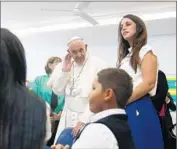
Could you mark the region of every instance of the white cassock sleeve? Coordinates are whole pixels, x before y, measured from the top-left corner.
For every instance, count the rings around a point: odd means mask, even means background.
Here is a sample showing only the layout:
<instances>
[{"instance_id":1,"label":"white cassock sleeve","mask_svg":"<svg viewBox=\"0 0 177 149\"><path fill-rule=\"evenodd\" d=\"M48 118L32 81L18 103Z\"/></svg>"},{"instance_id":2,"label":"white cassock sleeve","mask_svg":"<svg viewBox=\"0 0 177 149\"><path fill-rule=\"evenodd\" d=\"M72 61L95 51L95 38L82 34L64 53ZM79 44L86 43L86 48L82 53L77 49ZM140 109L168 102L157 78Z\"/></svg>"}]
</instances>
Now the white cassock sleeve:
<instances>
[{"instance_id":1,"label":"white cassock sleeve","mask_svg":"<svg viewBox=\"0 0 177 149\"><path fill-rule=\"evenodd\" d=\"M89 104L87 105L86 106L83 114L81 115L79 121L80 119L80 122L86 123L90 122L91 115L92 116L95 114L91 112L89 108ZM96 66L95 70L96 68L96 73L94 74L96 74L101 70L107 68L108 68L108 67L107 63L100 59L97 59L96 62L93 63L93 66L95 64ZM94 77L97 77L95 76L93 76L93 79L94 81Z\"/></svg>"},{"instance_id":2,"label":"white cassock sleeve","mask_svg":"<svg viewBox=\"0 0 177 149\"><path fill-rule=\"evenodd\" d=\"M64 95L65 93L65 88L69 78L70 72L63 72L62 69L62 64L59 63L55 68L52 74L51 75L49 80L47 84L48 87L51 88L56 95Z\"/></svg>"}]
</instances>

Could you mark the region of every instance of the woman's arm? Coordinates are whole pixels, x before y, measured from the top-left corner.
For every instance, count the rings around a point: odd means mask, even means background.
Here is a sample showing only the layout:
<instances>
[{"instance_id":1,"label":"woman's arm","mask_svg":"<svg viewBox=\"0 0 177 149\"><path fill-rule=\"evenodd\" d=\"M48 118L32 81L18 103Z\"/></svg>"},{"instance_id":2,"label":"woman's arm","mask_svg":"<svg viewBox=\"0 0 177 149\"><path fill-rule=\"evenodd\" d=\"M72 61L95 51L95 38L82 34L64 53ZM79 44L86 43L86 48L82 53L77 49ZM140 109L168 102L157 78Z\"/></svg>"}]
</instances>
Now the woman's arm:
<instances>
[{"instance_id":1,"label":"woman's arm","mask_svg":"<svg viewBox=\"0 0 177 149\"><path fill-rule=\"evenodd\" d=\"M129 100L128 103L130 103L138 99L139 99L144 96L151 91L154 87L156 82L157 70L157 57L151 52L153 51L149 51L144 57L141 63L141 70L143 79L142 83L137 86L134 90L132 95Z\"/></svg>"}]
</instances>

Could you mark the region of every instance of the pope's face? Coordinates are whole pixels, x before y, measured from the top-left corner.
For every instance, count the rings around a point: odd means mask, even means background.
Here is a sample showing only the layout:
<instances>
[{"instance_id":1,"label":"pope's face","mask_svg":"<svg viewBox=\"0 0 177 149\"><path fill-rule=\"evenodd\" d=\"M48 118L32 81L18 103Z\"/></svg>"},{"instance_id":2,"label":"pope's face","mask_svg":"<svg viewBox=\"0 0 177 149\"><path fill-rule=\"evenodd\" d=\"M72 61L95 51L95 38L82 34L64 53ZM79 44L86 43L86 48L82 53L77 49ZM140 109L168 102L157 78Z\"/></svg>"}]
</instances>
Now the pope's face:
<instances>
[{"instance_id":1,"label":"pope's face","mask_svg":"<svg viewBox=\"0 0 177 149\"><path fill-rule=\"evenodd\" d=\"M76 41L71 41L73 42L69 43L68 48L69 46L68 51L73 59L74 59L75 62L79 64L83 64L84 60L85 61L87 49L87 45L81 40L74 40Z\"/></svg>"}]
</instances>

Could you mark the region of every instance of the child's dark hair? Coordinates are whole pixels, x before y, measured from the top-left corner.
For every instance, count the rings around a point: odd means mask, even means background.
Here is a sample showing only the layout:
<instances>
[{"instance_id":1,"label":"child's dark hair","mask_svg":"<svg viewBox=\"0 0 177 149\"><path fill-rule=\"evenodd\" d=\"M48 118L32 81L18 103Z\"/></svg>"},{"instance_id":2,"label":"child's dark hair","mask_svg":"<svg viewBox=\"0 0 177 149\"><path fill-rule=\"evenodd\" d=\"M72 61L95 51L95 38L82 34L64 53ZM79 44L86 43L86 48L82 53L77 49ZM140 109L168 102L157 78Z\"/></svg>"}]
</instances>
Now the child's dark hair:
<instances>
[{"instance_id":1,"label":"child's dark hair","mask_svg":"<svg viewBox=\"0 0 177 149\"><path fill-rule=\"evenodd\" d=\"M133 88L132 79L124 70L115 68L107 68L102 70L97 74L98 76L98 81L102 86L103 90L110 88L113 89L115 95L117 100L116 99L119 108L125 108L126 104L128 100L132 94Z\"/></svg>"}]
</instances>

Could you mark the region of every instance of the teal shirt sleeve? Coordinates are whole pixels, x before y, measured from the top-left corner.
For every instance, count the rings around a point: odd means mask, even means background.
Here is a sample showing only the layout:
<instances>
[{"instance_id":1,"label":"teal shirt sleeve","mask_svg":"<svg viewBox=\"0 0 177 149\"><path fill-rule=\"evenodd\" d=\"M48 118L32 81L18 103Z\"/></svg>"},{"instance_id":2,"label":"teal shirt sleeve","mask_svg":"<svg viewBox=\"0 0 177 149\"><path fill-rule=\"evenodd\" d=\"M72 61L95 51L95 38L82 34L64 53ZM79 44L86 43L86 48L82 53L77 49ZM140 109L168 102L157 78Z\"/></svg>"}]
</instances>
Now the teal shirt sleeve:
<instances>
[{"instance_id":1,"label":"teal shirt sleeve","mask_svg":"<svg viewBox=\"0 0 177 149\"><path fill-rule=\"evenodd\" d=\"M29 85L30 90L34 91L36 94L40 96L39 87L40 89L40 77L36 77L34 81L30 83L30 87Z\"/></svg>"},{"instance_id":2,"label":"teal shirt sleeve","mask_svg":"<svg viewBox=\"0 0 177 149\"><path fill-rule=\"evenodd\" d=\"M32 90L45 101L50 105L51 102L52 90L47 87L47 82L49 78L48 75L44 75L36 77L34 81L31 83L30 88Z\"/></svg>"},{"instance_id":3,"label":"teal shirt sleeve","mask_svg":"<svg viewBox=\"0 0 177 149\"><path fill-rule=\"evenodd\" d=\"M49 76L48 75L44 75L42 76L36 77L34 81L30 84L30 89L32 90L45 101L50 105L51 103L52 90L51 89L47 87L47 83L49 79ZM65 97L63 96L58 96L58 105L54 111L56 113L58 113L63 110L65 99Z\"/></svg>"}]
</instances>

